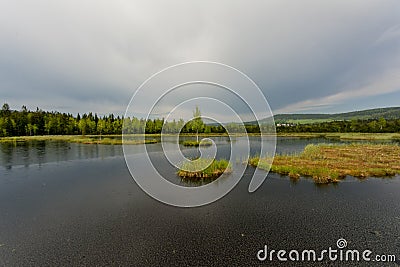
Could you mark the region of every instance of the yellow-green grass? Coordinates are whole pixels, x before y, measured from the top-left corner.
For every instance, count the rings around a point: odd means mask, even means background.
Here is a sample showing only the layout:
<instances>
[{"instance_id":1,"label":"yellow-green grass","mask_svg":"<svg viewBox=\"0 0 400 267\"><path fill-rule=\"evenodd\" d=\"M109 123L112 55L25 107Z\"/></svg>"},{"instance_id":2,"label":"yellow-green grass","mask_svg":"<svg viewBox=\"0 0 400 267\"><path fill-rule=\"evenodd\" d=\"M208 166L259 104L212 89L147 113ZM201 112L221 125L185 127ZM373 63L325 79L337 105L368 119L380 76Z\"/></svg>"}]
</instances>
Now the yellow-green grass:
<instances>
[{"instance_id":1,"label":"yellow-green grass","mask_svg":"<svg viewBox=\"0 0 400 267\"><path fill-rule=\"evenodd\" d=\"M277 133L277 137L284 137L301 138L325 138L326 136L326 134L322 133Z\"/></svg>"},{"instance_id":2,"label":"yellow-green grass","mask_svg":"<svg viewBox=\"0 0 400 267\"><path fill-rule=\"evenodd\" d=\"M332 119L295 119L291 120L287 120L286 123L293 124L310 124L325 123L335 121Z\"/></svg>"},{"instance_id":3,"label":"yellow-green grass","mask_svg":"<svg viewBox=\"0 0 400 267\"><path fill-rule=\"evenodd\" d=\"M297 179L301 176L312 177L315 183L335 183L346 177L347 175L359 178L374 177L389 177L400 173L400 146L396 145L366 144L354 144L340 145L324 144L314 145L312 144L307 146L302 153L291 155L278 155L273 158L264 158L254 157L250 159L248 163L253 166L263 169L268 169L271 165L271 171L283 175L287 175L293 179Z\"/></svg>"},{"instance_id":4,"label":"yellow-green grass","mask_svg":"<svg viewBox=\"0 0 400 267\"><path fill-rule=\"evenodd\" d=\"M136 140L127 140L123 141L121 135L98 136L94 135L87 136L67 135L47 135L45 136L32 136L10 137L4 137L0 139L0 143L19 143L37 141L63 141L71 143L93 144L116 145L128 144L129 145L144 144L148 144L160 142L156 139Z\"/></svg>"},{"instance_id":5,"label":"yellow-green grass","mask_svg":"<svg viewBox=\"0 0 400 267\"><path fill-rule=\"evenodd\" d=\"M214 159L210 165L203 170L198 171L200 170L202 165L203 167L207 161L208 163L208 159L199 159L183 163L180 170L176 174L183 179L195 180L206 179L215 179L222 175L224 172L229 173L232 171L231 165L228 161L224 159L216 160Z\"/></svg>"},{"instance_id":6,"label":"yellow-green grass","mask_svg":"<svg viewBox=\"0 0 400 267\"><path fill-rule=\"evenodd\" d=\"M325 135L326 138L338 138L344 140L372 140L400 140L400 133L330 133Z\"/></svg>"},{"instance_id":7,"label":"yellow-green grass","mask_svg":"<svg viewBox=\"0 0 400 267\"><path fill-rule=\"evenodd\" d=\"M212 144L212 142L210 141L206 141L200 142L202 141L195 141L187 140L182 143L184 147L185 146L190 146L194 147L203 146L211 146Z\"/></svg>"},{"instance_id":8,"label":"yellow-green grass","mask_svg":"<svg viewBox=\"0 0 400 267\"><path fill-rule=\"evenodd\" d=\"M369 141L378 140L400 140L400 133L278 133L277 136L280 137L285 137L308 138L320 138L350 140L371 140Z\"/></svg>"},{"instance_id":9,"label":"yellow-green grass","mask_svg":"<svg viewBox=\"0 0 400 267\"><path fill-rule=\"evenodd\" d=\"M280 137L309 138L320 138L350 140L400 140L400 133L278 133L277 136ZM41 136L29 136L7 137L0 137L0 143L9 142L17 142L40 141L44 141L51 140L71 142L71 140L77 141L78 140L90 138L91 139L100 139L100 136L101 135L88 135L84 136L78 135L45 135ZM155 140L162 136L159 134L126 134L125 137L133 137L142 136L151 137ZM122 141L122 135L102 135L101 139L105 139L110 138L118 140L118 136ZM203 133L199 134L199 136L227 136L226 132L221 134L215 133L207 134ZM192 134L178 134L181 136L195 136ZM249 134L249 136L260 136L260 134L254 133ZM243 134L233 134L233 136L243 136ZM176 136L176 134L165 134L168 136ZM106 140L102 143L113 143ZM138 142L132 141L133 145ZM264 136L269 136L268 134ZM119 142L115 142L115 144Z\"/></svg>"},{"instance_id":10,"label":"yellow-green grass","mask_svg":"<svg viewBox=\"0 0 400 267\"><path fill-rule=\"evenodd\" d=\"M97 139L87 138L77 138L73 139L70 139L69 142L74 143L92 144L113 145L120 145L124 144L128 145L145 144L149 144L158 143L159 141L155 139L137 140L126 140L118 139L112 138L114 139L108 138Z\"/></svg>"}]
</instances>

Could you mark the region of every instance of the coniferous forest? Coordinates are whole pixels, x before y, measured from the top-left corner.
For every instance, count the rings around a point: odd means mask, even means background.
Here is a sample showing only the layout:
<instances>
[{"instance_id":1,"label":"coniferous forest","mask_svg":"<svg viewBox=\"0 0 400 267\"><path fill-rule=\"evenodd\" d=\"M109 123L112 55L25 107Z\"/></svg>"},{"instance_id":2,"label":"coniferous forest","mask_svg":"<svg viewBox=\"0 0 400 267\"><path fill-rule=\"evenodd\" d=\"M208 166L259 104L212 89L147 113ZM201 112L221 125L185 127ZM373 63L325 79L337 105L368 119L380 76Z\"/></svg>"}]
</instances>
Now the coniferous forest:
<instances>
[{"instance_id":1,"label":"coniferous forest","mask_svg":"<svg viewBox=\"0 0 400 267\"><path fill-rule=\"evenodd\" d=\"M56 135L97 135L122 134L124 125L124 131L131 133L142 133L145 128L145 133L152 134L160 133L164 126L164 133L178 133L181 128L183 133L224 133L227 131L220 125L209 125L197 122L195 128L193 123L182 120L166 122L162 118L150 120L146 120L138 118L125 118L111 114L110 115L101 117L96 114L90 113L74 116L72 114L66 113L44 111L38 108L34 111L28 110L25 105L19 110L12 110L6 102L0 110L0 137L11 136ZM277 125L276 129L277 133L303 133L307 132L318 133L334 132L349 133L389 133L400 132L400 119L390 119L378 118L380 119L356 120L342 120L304 124ZM245 126L247 133L259 133L260 130L257 124L247 124ZM230 124L231 129L235 128L235 124Z\"/></svg>"},{"instance_id":2,"label":"coniferous forest","mask_svg":"<svg viewBox=\"0 0 400 267\"><path fill-rule=\"evenodd\" d=\"M302 124L283 125L279 126L279 124L276 128L277 133L396 133L400 132L400 119L388 119L380 118L378 119L369 119L345 120Z\"/></svg>"},{"instance_id":3,"label":"coniferous forest","mask_svg":"<svg viewBox=\"0 0 400 267\"><path fill-rule=\"evenodd\" d=\"M190 122L185 123L182 119L178 121L166 122L162 119L147 120L136 118L125 118L111 114L107 116L100 117L96 114L91 113L74 116L68 113L52 112L44 111L38 108L34 111L28 110L25 105L19 110L11 110L9 105L5 102L0 111L0 137L11 136L55 135L99 135L122 134L124 125L125 131L129 133L144 133L153 134L160 133L164 125L164 133L178 133L181 128L183 133L225 133L225 129L219 125L205 125L200 119L200 124L196 122L196 127ZM259 128L256 126L248 126L248 131L258 132Z\"/></svg>"}]
</instances>

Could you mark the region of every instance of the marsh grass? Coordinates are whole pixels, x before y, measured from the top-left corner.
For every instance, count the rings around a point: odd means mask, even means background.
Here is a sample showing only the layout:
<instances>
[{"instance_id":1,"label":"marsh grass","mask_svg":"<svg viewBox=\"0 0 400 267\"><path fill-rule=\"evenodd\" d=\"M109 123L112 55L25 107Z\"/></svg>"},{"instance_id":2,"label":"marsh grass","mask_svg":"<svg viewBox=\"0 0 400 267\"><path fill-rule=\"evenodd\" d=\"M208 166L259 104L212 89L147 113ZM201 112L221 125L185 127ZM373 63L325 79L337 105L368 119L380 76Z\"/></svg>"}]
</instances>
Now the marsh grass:
<instances>
[{"instance_id":1,"label":"marsh grass","mask_svg":"<svg viewBox=\"0 0 400 267\"><path fill-rule=\"evenodd\" d=\"M29 136L7 137L0 137L0 143L13 143L35 141L61 141L94 144L122 144L122 135L88 135L84 136L78 135L45 135L41 136ZM400 133L280 133L276 135L279 137L304 138L323 138L330 139L353 140L400 140ZM160 134L127 134L124 136L129 137L146 136L146 138L152 138L145 141L147 142L134 140L124 141L128 144L156 143L161 136ZM213 136L227 136L227 134L199 134L199 136L204 136L208 137ZM196 141L186 141L183 143L189 142L196 146ZM180 134L180 136L193 136L193 134ZM260 134L247 134L250 136L260 136ZM243 136L243 134L234 134L231 136ZM168 136L175 136L175 134L164 134ZM191 145L187 143L189 147Z\"/></svg>"},{"instance_id":2,"label":"marsh grass","mask_svg":"<svg viewBox=\"0 0 400 267\"><path fill-rule=\"evenodd\" d=\"M326 183L335 183L346 177L347 175L356 177L361 179L368 177L390 177L400 173L400 146L396 145L366 144L356 144L338 145L324 144L314 145L312 144L305 147L304 151L300 154L288 155L278 155L273 158L275 159L254 157L249 160L248 164L263 169L269 169L271 166L271 171L283 175L287 175L293 179L297 179L301 176L312 177L315 183L321 184Z\"/></svg>"},{"instance_id":3,"label":"marsh grass","mask_svg":"<svg viewBox=\"0 0 400 267\"><path fill-rule=\"evenodd\" d=\"M329 139L330 138L335 138L343 140L371 140L369 141L378 140L396 140L400 139L400 134L396 133L328 133L330 134L325 134L325 137Z\"/></svg>"},{"instance_id":4,"label":"marsh grass","mask_svg":"<svg viewBox=\"0 0 400 267\"><path fill-rule=\"evenodd\" d=\"M326 134L322 133L277 133L277 136L280 137L298 138L302 138L306 139L311 138L325 138L326 136Z\"/></svg>"},{"instance_id":5,"label":"marsh grass","mask_svg":"<svg viewBox=\"0 0 400 267\"><path fill-rule=\"evenodd\" d=\"M306 138L323 138L330 139L351 140L371 140L369 141L378 140L400 140L400 134L398 133L278 133L277 136L279 137L283 137Z\"/></svg>"},{"instance_id":6,"label":"marsh grass","mask_svg":"<svg viewBox=\"0 0 400 267\"><path fill-rule=\"evenodd\" d=\"M130 145L143 144L148 144L157 143L160 141L157 139L135 140L127 140L123 141L121 135L103 136L84 136L59 135L55 136L35 136L13 137L5 137L0 139L0 143L23 143L35 141L62 141L72 143L92 144L113 145L119 145L126 144Z\"/></svg>"},{"instance_id":7,"label":"marsh grass","mask_svg":"<svg viewBox=\"0 0 400 267\"><path fill-rule=\"evenodd\" d=\"M208 179L215 179L222 175L224 172L229 173L232 171L231 165L228 161L224 159L216 160L214 159L210 165L206 168L204 170L198 171L208 160L206 159L198 159L192 161L183 163L180 170L176 174L183 179L195 180Z\"/></svg>"},{"instance_id":8,"label":"marsh grass","mask_svg":"<svg viewBox=\"0 0 400 267\"><path fill-rule=\"evenodd\" d=\"M74 139L72 139L68 142L76 143L91 144L113 145L120 145L124 144L128 145L147 144L149 144L158 143L159 141L155 139L137 140L127 140L123 141L122 139L118 139L104 138L100 139L82 138L78 138Z\"/></svg>"}]
</instances>

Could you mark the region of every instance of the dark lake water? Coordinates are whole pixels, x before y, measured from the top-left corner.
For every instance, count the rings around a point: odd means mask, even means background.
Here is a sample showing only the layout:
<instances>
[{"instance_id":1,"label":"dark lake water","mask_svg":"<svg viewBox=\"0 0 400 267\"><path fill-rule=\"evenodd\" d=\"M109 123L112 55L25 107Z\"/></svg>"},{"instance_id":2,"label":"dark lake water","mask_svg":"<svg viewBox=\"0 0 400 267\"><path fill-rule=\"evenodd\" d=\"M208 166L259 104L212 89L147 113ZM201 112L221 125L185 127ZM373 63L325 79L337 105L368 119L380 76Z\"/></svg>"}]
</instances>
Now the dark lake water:
<instances>
[{"instance_id":1,"label":"dark lake water","mask_svg":"<svg viewBox=\"0 0 400 267\"><path fill-rule=\"evenodd\" d=\"M247 190L254 169L249 166L238 185L227 195L217 202L197 208L177 208L163 204L146 195L132 179L126 165L121 146L73 144L52 141L23 144L0 144L0 266L110 265L157 266L273 266L291 264L275 262L259 262L255 254L266 245L272 249L300 250L309 249L321 250L336 246L336 242L340 237L347 240L349 249L370 250L375 254L396 254L400 259L400 177L386 179L370 178L362 181L349 177L336 186L317 186L307 178L294 183L287 178L271 173L260 188L250 195ZM309 143L329 142L324 139L277 138L277 153L298 153ZM175 174L176 170L163 160L160 143L146 146L154 163L174 183L183 184ZM230 143L224 136L215 139L218 149L217 158L228 158L230 151ZM324 261L316 263L293 263L294 266L353 266L358 264ZM129 148L129 154L140 157L144 151L144 146L136 145ZM258 137L251 137L251 153L257 153ZM186 156L197 156L197 149L181 148ZM398 263L375 264L371 266L398 266ZM240 146L243 139L237 138L231 141ZM241 155L235 155L237 164L241 164ZM365 262L360 262L358 266L366 266Z\"/></svg>"}]
</instances>

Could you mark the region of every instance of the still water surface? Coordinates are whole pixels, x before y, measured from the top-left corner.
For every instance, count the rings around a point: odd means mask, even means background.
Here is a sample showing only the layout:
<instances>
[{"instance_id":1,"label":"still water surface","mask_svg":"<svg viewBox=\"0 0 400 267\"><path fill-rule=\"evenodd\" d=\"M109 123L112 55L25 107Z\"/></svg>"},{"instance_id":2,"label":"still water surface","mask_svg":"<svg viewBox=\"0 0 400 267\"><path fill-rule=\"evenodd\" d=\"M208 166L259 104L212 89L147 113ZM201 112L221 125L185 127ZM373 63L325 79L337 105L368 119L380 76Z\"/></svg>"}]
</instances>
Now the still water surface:
<instances>
[{"instance_id":1,"label":"still water surface","mask_svg":"<svg viewBox=\"0 0 400 267\"><path fill-rule=\"evenodd\" d=\"M206 206L189 209L171 207L158 202L141 191L128 172L122 152L122 146L74 144L42 141L25 144L0 144L0 266L25 265L110 265L161 266L187 265L192 266L234 266L259 265L255 254L266 244L272 249L310 249L321 250L336 245L336 239L343 238L347 239L350 248L363 250L368 248L376 253L400 254L400 178L382 179L372 178L362 181L349 177L337 186L316 186L307 178L293 184L288 178L270 173L266 181L255 193L249 194L247 189L253 168L248 168L239 184L225 198ZM309 143L328 142L324 139L277 138L277 153L298 153ZM173 182L181 184L180 180L175 174L176 170L168 165L163 158L160 144L147 145L154 163ZM228 158L230 153L230 142L224 137L215 137L219 158ZM130 146L129 153L141 156L144 146ZM259 142L258 137L251 137L251 153L256 153ZM193 156L197 155L197 149L181 148L185 155ZM235 145L245 145L243 138L236 138ZM323 262L322 265L331 266L332 262ZM238 165L242 155L236 155ZM386 266L398 266L395 262Z\"/></svg>"}]
</instances>

